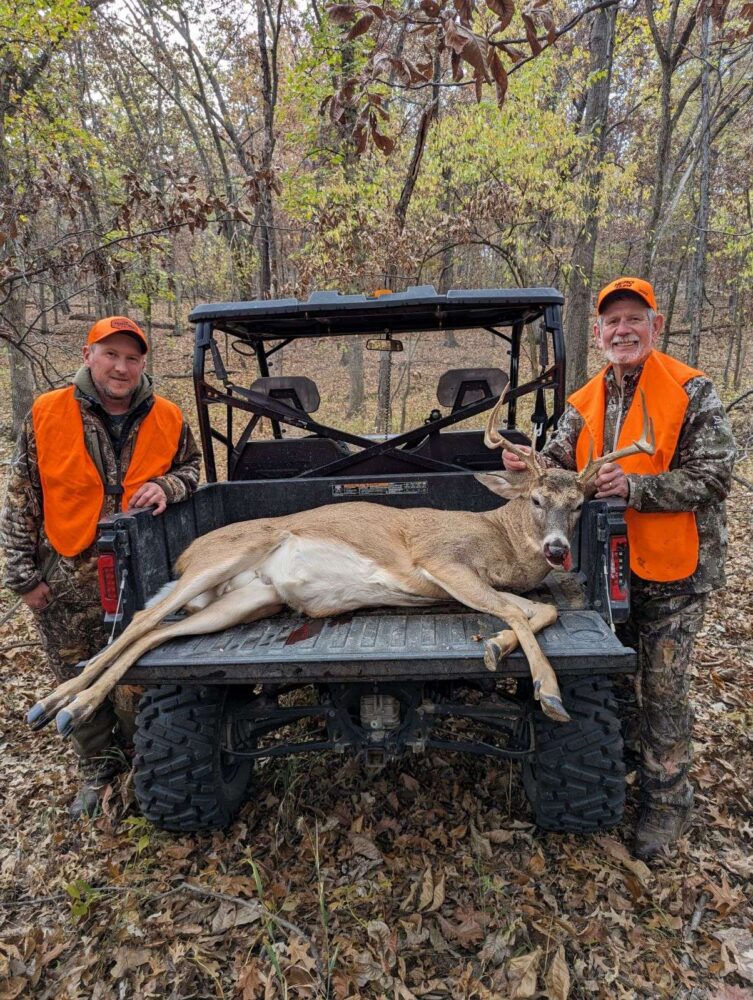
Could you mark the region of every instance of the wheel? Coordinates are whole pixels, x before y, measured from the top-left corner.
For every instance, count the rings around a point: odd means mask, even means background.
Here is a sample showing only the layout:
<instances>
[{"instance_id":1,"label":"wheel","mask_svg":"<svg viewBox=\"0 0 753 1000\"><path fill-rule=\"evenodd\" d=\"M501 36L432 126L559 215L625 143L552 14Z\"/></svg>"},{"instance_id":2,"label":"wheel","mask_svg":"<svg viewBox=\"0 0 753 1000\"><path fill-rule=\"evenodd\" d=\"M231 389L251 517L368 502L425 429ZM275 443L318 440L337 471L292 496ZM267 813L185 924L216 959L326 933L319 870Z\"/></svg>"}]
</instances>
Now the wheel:
<instances>
[{"instance_id":1,"label":"wheel","mask_svg":"<svg viewBox=\"0 0 753 1000\"><path fill-rule=\"evenodd\" d=\"M226 686L186 687L172 685L148 689L142 696L136 721L134 771L135 795L143 815L161 828L176 831L192 831L225 827L231 822L245 800L253 766L252 759L232 756L223 751L223 747L243 748L244 723L232 720L229 712L230 692Z\"/></svg>"},{"instance_id":2,"label":"wheel","mask_svg":"<svg viewBox=\"0 0 753 1000\"><path fill-rule=\"evenodd\" d=\"M563 701L572 719L569 723L554 722L538 711L533 714L534 752L523 764L523 784L538 826L546 830L585 833L613 827L622 820L625 797L625 770L620 723L610 681L604 677L582 677L560 683Z\"/></svg>"}]
</instances>

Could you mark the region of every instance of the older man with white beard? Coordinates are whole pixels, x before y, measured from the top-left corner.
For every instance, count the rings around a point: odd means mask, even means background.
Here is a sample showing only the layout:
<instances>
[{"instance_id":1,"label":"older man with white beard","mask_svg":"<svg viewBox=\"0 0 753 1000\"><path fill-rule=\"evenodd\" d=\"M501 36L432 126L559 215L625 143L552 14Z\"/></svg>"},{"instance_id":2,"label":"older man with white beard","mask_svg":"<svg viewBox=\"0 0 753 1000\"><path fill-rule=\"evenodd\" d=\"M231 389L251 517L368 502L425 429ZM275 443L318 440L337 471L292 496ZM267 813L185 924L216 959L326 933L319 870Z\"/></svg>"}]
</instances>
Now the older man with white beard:
<instances>
[{"instance_id":1,"label":"older man with white beard","mask_svg":"<svg viewBox=\"0 0 753 1000\"><path fill-rule=\"evenodd\" d=\"M654 456L636 455L603 465L595 481L596 497L625 499L631 562L631 612L621 637L639 653L636 693L639 711L641 806L634 847L637 857L653 859L685 832L692 812L693 790L689 775L693 713L690 701L690 662L694 641L703 621L709 592L723 586L727 537L724 501L729 491L735 454L733 435L723 407L710 378L654 347L664 324L651 284L640 278L622 276L599 291L593 334L608 365L570 397L556 432L542 453L547 464L580 470L587 462L590 445L597 456L640 436L641 410L637 389L643 389L655 426L657 445ZM524 466L513 454L503 452L504 467L516 471Z\"/></svg>"}]
</instances>

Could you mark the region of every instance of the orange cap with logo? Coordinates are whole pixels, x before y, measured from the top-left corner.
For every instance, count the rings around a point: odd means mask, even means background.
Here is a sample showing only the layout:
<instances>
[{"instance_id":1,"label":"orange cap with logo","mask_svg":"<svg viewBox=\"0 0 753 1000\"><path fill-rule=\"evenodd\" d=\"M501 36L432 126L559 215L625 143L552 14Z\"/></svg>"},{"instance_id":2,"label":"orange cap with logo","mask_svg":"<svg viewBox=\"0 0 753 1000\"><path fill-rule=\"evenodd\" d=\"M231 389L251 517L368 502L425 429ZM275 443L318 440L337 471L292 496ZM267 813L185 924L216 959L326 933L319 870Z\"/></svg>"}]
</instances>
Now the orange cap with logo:
<instances>
[{"instance_id":1,"label":"orange cap with logo","mask_svg":"<svg viewBox=\"0 0 753 1000\"><path fill-rule=\"evenodd\" d=\"M88 333L87 344L91 345L97 343L114 334L123 333L130 335L137 340L142 353L147 353L148 347L146 338L140 327L133 321L126 317L120 316L112 316L101 319L94 324Z\"/></svg>"},{"instance_id":2,"label":"orange cap with logo","mask_svg":"<svg viewBox=\"0 0 753 1000\"><path fill-rule=\"evenodd\" d=\"M658 312L656 297L652 285L643 279L635 277L620 277L603 287L598 294L596 307L597 314L601 312L607 298L611 295L618 292L627 292L639 296L653 311Z\"/></svg>"}]
</instances>

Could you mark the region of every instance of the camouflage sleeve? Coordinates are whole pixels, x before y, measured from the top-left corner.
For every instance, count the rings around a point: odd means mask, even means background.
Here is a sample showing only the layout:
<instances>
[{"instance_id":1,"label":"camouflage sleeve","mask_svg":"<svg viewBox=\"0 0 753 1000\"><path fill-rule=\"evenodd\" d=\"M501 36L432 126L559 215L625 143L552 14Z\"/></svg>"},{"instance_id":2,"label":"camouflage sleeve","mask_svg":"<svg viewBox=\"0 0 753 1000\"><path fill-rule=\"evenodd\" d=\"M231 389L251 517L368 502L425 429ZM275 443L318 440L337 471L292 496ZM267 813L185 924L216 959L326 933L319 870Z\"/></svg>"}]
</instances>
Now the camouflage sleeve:
<instances>
[{"instance_id":1,"label":"camouflage sleeve","mask_svg":"<svg viewBox=\"0 0 753 1000\"><path fill-rule=\"evenodd\" d=\"M170 470L165 475L152 480L164 489L168 504L186 500L195 490L199 481L201 456L188 424L184 421L178 448Z\"/></svg>"},{"instance_id":2,"label":"camouflage sleeve","mask_svg":"<svg viewBox=\"0 0 753 1000\"><path fill-rule=\"evenodd\" d=\"M689 403L671 470L655 475L629 474L630 491L629 506L644 512L695 510L701 507L722 502L729 492L735 455L735 443L731 427L721 402L712 383L706 378L694 378L685 385Z\"/></svg>"},{"instance_id":3,"label":"camouflage sleeve","mask_svg":"<svg viewBox=\"0 0 753 1000\"><path fill-rule=\"evenodd\" d=\"M570 470L576 470L576 462L575 458L577 441L583 425L582 417L574 407L567 405L553 436L544 447L542 454L546 465L550 467L558 467Z\"/></svg>"},{"instance_id":4,"label":"camouflage sleeve","mask_svg":"<svg viewBox=\"0 0 753 1000\"><path fill-rule=\"evenodd\" d=\"M0 545L4 549L6 560L4 578L4 584L19 595L34 589L42 580L42 574L36 562L43 516L42 491L39 478L36 445L30 414L23 424L12 460L7 492L0 520Z\"/></svg>"}]
</instances>

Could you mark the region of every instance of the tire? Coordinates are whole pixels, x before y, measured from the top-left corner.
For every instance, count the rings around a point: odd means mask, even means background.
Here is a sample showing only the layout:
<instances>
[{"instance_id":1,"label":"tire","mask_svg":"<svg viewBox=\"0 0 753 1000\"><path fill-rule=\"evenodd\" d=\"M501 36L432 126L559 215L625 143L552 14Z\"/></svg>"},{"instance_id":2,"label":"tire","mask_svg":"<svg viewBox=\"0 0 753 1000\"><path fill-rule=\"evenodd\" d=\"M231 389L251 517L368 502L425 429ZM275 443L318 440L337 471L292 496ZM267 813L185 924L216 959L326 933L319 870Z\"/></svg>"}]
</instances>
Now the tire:
<instances>
[{"instance_id":1,"label":"tire","mask_svg":"<svg viewBox=\"0 0 753 1000\"><path fill-rule=\"evenodd\" d=\"M137 801L143 815L157 826L170 831L199 831L225 827L233 820L245 800L253 766L252 759L229 756L223 752L222 745L239 746L242 738L241 723L231 723L226 709L230 690L225 687L185 687L172 685L148 689L142 696L136 721L134 771L134 782Z\"/></svg>"},{"instance_id":2,"label":"tire","mask_svg":"<svg viewBox=\"0 0 753 1000\"><path fill-rule=\"evenodd\" d=\"M564 724L550 720L537 710L533 716L534 753L523 764L523 786L534 812L536 824L543 829L560 832L587 833L611 828L622 820L625 800L625 767L623 757L623 744L617 708L609 680L604 677L581 677L561 683L562 699L573 721Z\"/></svg>"}]
</instances>

